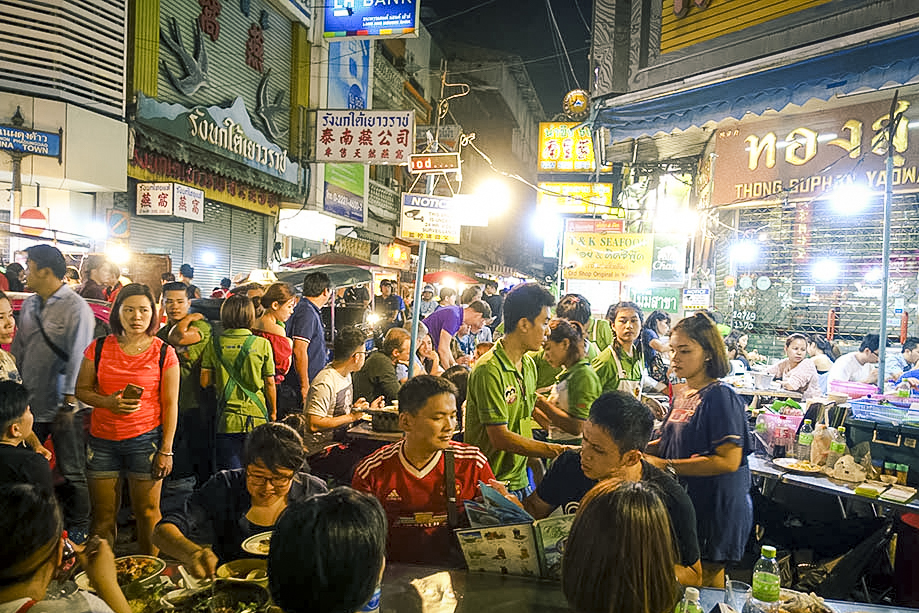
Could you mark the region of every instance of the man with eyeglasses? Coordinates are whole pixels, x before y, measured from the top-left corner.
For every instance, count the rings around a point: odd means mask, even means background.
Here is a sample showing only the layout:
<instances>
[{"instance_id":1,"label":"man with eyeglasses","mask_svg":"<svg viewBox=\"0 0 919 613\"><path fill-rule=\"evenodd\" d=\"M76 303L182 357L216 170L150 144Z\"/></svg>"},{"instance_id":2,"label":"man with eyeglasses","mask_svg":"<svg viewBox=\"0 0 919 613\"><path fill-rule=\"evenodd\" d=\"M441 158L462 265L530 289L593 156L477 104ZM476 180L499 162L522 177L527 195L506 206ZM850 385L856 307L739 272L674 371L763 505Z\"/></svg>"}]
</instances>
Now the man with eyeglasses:
<instances>
[{"instance_id":1,"label":"man with eyeglasses","mask_svg":"<svg viewBox=\"0 0 919 613\"><path fill-rule=\"evenodd\" d=\"M878 353L880 340L878 334L866 334L863 338L859 350L843 355L834 362L827 376L827 386L831 385L833 381L856 382L871 384L876 384L878 375L877 368L872 365L879 363Z\"/></svg>"},{"instance_id":2,"label":"man with eyeglasses","mask_svg":"<svg viewBox=\"0 0 919 613\"><path fill-rule=\"evenodd\" d=\"M164 553L177 559L196 577L213 577L219 565L235 559L252 556L242 550L241 545L247 538L272 529L280 516L290 503L327 491L325 483L304 471L305 452L302 438L292 427L276 422L270 422L254 428L247 438L243 454L245 468L218 472L190 496L183 511L167 514L155 528L154 543Z\"/></svg>"}]
</instances>

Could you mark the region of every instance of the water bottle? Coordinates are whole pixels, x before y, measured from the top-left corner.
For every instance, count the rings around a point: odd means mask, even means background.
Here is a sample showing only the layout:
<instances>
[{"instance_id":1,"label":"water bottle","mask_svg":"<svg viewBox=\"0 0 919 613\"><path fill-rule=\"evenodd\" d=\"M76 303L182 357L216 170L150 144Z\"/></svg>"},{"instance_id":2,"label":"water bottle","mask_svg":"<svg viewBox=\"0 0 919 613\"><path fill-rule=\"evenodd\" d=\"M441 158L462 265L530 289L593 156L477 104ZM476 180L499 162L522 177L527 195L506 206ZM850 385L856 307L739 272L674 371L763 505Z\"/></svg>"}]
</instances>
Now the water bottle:
<instances>
[{"instance_id":1,"label":"water bottle","mask_svg":"<svg viewBox=\"0 0 919 613\"><path fill-rule=\"evenodd\" d=\"M799 460L806 461L810 461L811 457L811 449L814 438L814 431L810 419L806 419L799 431L795 456Z\"/></svg>"},{"instance_id":2,"label":"water bottle","mask_svg":"<svg viewBox=\"0 0 919 613\"><path fill-rule=\"evenodd\" d=\"M775 547L764 545L761 550L761 557L754 567L752 584L752 596L744 607L744 613L752 613L773 610L780 597L780 586L781 582L779 568L776 559L776 551Z\"/></svg>"},{"instance_id":3,"label":"water bottle","mask_svg":"<svg viewBox=\"0 0 919 613\"><path fill-rule=\"evenodd\" d=\"M684 596L680 603L678 603L675 613L704 613L700 602L700 594L698 589L694 587L687 587L684 592Z\"/></svg>"},{"instance_id":4,"label":"water bottle","mask_svg":"<svg viewBox=\"0 0 919 613\"><path fill-rule=\"evenodd\" d=\"M840 458L846 454L846 446L845 427L841 426L833 432L833 437L831 441L826 463L827 468L833 468L835 464Z\"/></svg>"},{"instance_id":5,"label":"water bottle","mask_svg":"<svg viewBox=\"0 0 919 613\"><path fill-rule=\"evenodd\" d=\"M381 586L378 585L372 595L370 600L359 610L359 613L380 613L381 595Z\"/></svg>"},{"instance_id":6,"label":"water bottle","mask_svg":"<svg viewBox=\"0 0 919 613\"><path fill-rule=\"evenodd\" d=\"M830 443L832 436L825 423L818 423L815 433L811 449L811 456L810 461L814 464L821 465L825 465Z\"/></svg>"}]
</instances>

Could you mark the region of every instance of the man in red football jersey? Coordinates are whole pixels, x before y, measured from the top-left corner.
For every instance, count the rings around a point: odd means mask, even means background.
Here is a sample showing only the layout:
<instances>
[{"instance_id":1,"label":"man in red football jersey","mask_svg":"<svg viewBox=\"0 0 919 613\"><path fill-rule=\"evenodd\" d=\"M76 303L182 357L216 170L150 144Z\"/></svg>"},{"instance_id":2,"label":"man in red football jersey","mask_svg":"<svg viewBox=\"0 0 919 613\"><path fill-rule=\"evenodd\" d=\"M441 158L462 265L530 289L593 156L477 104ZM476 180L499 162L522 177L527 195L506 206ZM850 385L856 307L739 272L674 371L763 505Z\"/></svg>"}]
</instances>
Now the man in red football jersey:
<instances>
[{"instance_id":1,"label":"man in red football jersey","mask_svg":"<svg viewBox=\"0 0 919 613\"><path fill-rule=\"evenodd\" d=\"M478 496L478 481L493 482L494 475L485 457L477 447L452 441L456 426L456 387L446 379L428 375L420 375L408 380L399 391L399 424L406 434L404 439L380 449L366 458L356 467L352 482L354 488L371 493L382 503L387 515L389 527L387 559L394 562L463 566L463 559L451 528L468 526L462 501ZM445 488L450 455L453 463L456 520L451 525Z\"/></svg>"}]
</instances>

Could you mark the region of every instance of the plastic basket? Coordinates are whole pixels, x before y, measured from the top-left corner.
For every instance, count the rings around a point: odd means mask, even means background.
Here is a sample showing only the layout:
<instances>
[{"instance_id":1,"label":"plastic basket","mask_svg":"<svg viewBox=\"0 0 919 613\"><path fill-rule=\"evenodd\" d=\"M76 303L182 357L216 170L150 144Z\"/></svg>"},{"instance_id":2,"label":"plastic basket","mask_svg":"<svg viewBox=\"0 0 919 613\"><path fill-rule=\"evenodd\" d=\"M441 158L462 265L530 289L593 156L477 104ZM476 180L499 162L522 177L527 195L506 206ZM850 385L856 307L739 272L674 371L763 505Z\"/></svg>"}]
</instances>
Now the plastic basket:
<instances>
[{"instance_id":1,"label":"plastic basket","mask_svg":"<svg viewBox=\"0 0 919 613\"><path fill-rule=\"evenodd\" d=\"M864 401L854 400L849 402L852 416L858 419L889 423L898 425L905 421L915 421L919 416L919 412L915 411L911 412L908 407L889 405L883 405L879 404L875 401Z\"/></svg>"}]
</instances>

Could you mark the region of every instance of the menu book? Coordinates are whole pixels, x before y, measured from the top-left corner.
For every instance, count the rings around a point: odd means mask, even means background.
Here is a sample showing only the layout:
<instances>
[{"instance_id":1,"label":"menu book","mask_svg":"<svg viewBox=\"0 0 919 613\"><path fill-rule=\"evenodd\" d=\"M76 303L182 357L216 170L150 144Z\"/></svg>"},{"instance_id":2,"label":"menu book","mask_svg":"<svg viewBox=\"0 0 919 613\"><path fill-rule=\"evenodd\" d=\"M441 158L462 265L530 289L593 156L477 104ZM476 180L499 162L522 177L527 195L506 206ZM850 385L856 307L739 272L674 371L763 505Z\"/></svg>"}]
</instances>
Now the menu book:
<instances>
[{"instance_id":1,"label":"menu book","mask_svg":"<svg viewBox=\"0 0 919 613\"><path fill-rule=\"evenodd\" d=\"M455 530L469 570L560 580L561 561L574 515L561 515L535 520L525 511L506 499L498 492L480 481L480 488L483 494L483 503L463 501L472 528Z\"/></svg>"}]
</instances>

